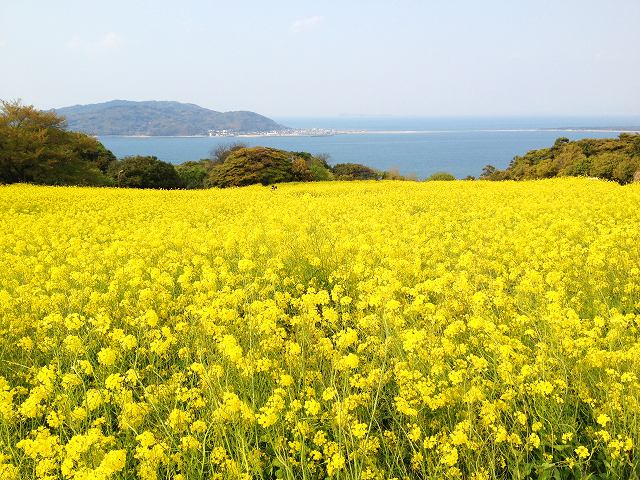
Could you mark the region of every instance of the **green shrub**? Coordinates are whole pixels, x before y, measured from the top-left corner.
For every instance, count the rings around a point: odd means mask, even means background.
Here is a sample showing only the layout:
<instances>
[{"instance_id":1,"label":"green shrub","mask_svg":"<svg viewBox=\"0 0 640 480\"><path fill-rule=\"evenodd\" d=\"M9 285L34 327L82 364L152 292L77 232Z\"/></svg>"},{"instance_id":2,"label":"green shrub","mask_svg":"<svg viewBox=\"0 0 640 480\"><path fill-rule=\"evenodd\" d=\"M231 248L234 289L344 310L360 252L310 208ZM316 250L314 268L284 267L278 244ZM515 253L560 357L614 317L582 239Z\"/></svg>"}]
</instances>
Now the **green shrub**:
<instances>
[{"instance_id":1,"label":"green shrub","mask_svg":"<svg viewBox=\"0 0 640 480\"><path fill-rule=\"evenodd\" d=\"M172 164L159 160L154 156L130 156L112 163L109 168L109 174L114 180L116 185L120 187L137 188L150 188L171 189L180 188L182 184L181 180Z\"/></svg>"},{"instance_id":2,"label":"green shrub","mask_svg":"<svg viewBox=\"0 0 640 480\"><path fill-rule=\"evenodd\" d=\"M211 170L207 182L208 186L225 188L235 186L242 186L259 183L265 185L283 182L290 182L296 179L293 168L293 161L301 158L295 153L264 147L253 147L249 148L241 148L232 152L225 158L223 163L215 165Z\"/></svg>"},{"instance_id":3,"label":"green shrub","mask_svg":"<svg viewBox=\"0 0 640 480\"><path fill-rule=\"evenodd\" d=\"M402 175L400 173L399 169L395 167L394 167L387 170L382 173L382 178L386 180L406 180L406 178Z\"/></svg>"},{"instance_id":4,"label":"green shrub","mask_svg":"<svg viewBox=\"0 0 640 480\"><path fill-rule=\"evenodd\" d=\"M311 173L311 179L314 181L329 181L334 179L334 176L328 164L324 160L314 157L311 161L308 167Z\"/></svg>"},{"instance_id":5,"label":"green shrub","mask_svg":"<svg viewBox=\"0 0 640 480\"><path fill-rule=\"evenodd\" d=\"M455 176L447 172L438 172L433 174L426 179L426 181L450 181L457 180Z\"/></svg>"},{"instance_id":6,"label":"green shrub","mask_svg":"<svg viewBox=\"0 0 640 480\"><path fill-rule=\"evenodd\" d=\"M630 183L634 181L635 174L640 171L640 156L637 157L627 158L617 164L612 173L612 178L616 181L621 184L625 184Z\"/></svg>"},{"instance_id":7,"label":"green shrub","mask_svg":"<svg viewBox=\"0 0 640 480\"><path fill-rule=\"evenodd\" d=\"M352 163L344 163L340 164L336 164L332 169L335 180L377 180L381 179L383 175L378 171L364 165Z\"/></svg>"},{"instance_id":8,"label":"green shrub","mask_svg":"<svg viewBox=\"0 0 640 480\"><path fill-rule=\"evenodd\" d=\"M591 161L590 176L612 180L614 176L613 172L620 163L624 162L626 158L623 154L616 152L604 152L606 153L601 153L592 157Z\"/></svg>"},{"instance_id":9,"label":"green shrub","mask_svg":"<svg viewBox=\"0 0 640 480\"><path fill-rule=\"evenodd\" d=\"M207 158L199 161L189 161L174 167L181 181L183 188L190 189L201 189L206 187L206 181L213 166L213 162Z\"/></svg>"}]
</instances>

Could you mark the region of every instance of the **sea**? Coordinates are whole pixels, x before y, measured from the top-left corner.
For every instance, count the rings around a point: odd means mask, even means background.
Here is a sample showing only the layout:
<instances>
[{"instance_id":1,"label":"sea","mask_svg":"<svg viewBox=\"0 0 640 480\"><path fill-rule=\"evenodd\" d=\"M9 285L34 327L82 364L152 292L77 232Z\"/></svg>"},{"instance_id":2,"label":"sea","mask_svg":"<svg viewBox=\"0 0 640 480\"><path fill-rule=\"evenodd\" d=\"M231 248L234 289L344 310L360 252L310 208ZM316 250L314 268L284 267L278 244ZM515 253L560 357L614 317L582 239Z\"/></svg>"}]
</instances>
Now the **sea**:
<instances>
[{"instance_id":1,"label":"sea","mask_svg":"<svg viewBox=\"0 0 640 480\"><path fill-rule=\"evenodd\" d=\"M329 164L344 163L359 163L381 170L397 170L402 174L425 178L436 172L448 172L459 178L480 175L483 167L489 164L501 169L507 167L514 156L521 155L530 150L551 146L558 137L566 137L572 140L584 138L614 138L624 131L640 131L640 115L612 117L482 117L446 118L345 116L312 118L293 117L273 118L278 122L288 127L299 129L329 129L343 133L325 136L182 137L142 137L102 136L98 139L119 158L130 155L152 155L174 164L207 158L217 146L240 141L250 146L265 146L294 151L304 151L316 154L329 154Z\"/></svg>"}]
</instances>

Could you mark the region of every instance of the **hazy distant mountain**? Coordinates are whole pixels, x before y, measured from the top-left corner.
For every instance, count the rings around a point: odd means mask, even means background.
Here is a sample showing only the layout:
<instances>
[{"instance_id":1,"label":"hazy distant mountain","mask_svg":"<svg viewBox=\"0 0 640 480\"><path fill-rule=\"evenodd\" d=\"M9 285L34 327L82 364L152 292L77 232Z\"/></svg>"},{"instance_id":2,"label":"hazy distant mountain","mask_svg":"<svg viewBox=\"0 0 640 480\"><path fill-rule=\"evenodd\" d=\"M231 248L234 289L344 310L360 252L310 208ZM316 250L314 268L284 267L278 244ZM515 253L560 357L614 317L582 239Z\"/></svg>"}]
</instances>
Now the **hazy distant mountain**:
<instances>
[{"instance_id":1,"label":"hazy distant mountain","mask_svg":"<svg viewBox=\"0 0 640 480\"><path fill-rule=\"evenodd\" d=\"M78 105L56 109L57 113L66 117L69 129L95 135L138 135L161 136L196 135L207 135L209 130L226 130L236 133L253 133L287 129L285 127L264 116L248 111L219 112L200 107L196 105L170 101L136 101L114 100L109 102L86 105Z\"/></svg>"}]
</instances>

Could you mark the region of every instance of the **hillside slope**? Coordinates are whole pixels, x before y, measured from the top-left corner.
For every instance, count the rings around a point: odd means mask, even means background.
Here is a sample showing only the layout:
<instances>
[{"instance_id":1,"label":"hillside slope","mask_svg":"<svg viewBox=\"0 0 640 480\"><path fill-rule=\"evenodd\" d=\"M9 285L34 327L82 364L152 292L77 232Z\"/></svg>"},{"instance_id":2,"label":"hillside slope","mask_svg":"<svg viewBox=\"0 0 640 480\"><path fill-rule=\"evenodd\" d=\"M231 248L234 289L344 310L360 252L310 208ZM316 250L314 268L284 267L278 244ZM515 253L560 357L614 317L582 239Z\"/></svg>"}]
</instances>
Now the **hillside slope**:
<instances>
[{"instance_id":1,"label":"hillside slope","mask_svg":"<svg viewBox=\"0 0 640 480\"><path fill-rule=\"evenodd\" d=\"M238 133L250 133L284 129L285 127L266 117L250 111L216 112L196 105L170 101L145 101L139 102L120 100L114 100L103 103L73 106L56 109L57 113L66 117L69 129L96 135L137 135L160 136L195 135L206 135L209 130L226 130Z\"/></svg>"}]
</instances>

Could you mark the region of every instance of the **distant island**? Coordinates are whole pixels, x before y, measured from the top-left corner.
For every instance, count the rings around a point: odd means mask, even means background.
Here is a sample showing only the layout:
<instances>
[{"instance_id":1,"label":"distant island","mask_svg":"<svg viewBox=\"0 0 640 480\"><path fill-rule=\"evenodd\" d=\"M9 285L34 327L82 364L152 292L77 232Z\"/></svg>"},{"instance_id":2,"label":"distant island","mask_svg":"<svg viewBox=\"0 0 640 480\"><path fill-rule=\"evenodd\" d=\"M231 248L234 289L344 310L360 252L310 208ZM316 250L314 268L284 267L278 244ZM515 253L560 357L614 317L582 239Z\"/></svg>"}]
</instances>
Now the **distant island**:
<instances>
[{"instance_id":1,"label":"distant island","mask_svg":"<svg viewBox=\"0 0 640 480\"><path fill-rule=\"evenodd\" d=\"M68 129L94 135L149 136L226 136L261 134L285 134L294 131L260 114L249 111L220 112L204 108L197 105L170 101L140 101L114 100L109 102L85 105L77 105L55 109L56 114L66 117Z\"/></svg>"}]
</instances>

